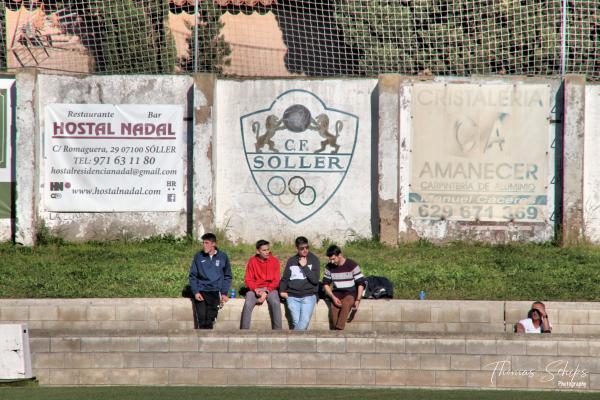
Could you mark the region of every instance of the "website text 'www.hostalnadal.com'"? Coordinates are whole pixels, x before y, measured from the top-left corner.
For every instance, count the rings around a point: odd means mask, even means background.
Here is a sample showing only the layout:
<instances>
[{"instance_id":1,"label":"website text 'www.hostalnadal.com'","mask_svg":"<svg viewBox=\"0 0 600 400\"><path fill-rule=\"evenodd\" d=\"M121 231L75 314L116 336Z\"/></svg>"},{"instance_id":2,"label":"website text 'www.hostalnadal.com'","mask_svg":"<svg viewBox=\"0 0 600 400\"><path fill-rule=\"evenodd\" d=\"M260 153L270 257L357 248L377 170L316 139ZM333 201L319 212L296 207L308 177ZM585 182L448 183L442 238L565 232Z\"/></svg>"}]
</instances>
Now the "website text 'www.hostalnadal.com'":
<instances>
[{"instance_id":1,"label":"website text 'www.hostalnadal.com'","mask_svg":"<svg viewBox=\"0 0 600 400\"><path fill-rule=\"evenodd\" d=\"M62 168L51 167L51 174L68 175L131 175L141 177L149 175L176 175L178 170L172 169L163 169L159 167L148 169L144 169L129 167L125 167L116 169L108 168L95 168L91 167L81 168L72 167Z\"/></svg>"},{"instance_id":2,"label":"website text 'www.hostalnadal.com'","mask_svg":"<svg viewBox=\"0 0 600 400\"><path fill-rule=\"evenodd\" d=\"M75 195L108 195L106 194L115 195L160 195L162 191L159 189L145 189L142 187L138 187L122 188L117 186L112 188L103 188L95 187L92 189L72 189L72 193Z\"/></svg>"}]
</instances>

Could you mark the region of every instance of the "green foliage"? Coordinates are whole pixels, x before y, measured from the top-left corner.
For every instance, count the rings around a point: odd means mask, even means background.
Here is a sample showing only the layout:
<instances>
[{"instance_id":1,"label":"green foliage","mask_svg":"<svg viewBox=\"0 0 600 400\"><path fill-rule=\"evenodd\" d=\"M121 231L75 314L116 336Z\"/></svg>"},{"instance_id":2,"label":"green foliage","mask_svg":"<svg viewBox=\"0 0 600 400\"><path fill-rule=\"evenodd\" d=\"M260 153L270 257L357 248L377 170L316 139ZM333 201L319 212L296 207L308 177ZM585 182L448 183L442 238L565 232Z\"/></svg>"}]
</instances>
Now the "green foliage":
<instances>
[{"instance_id":1,"label":"green foliage","mask_svg":"<svg viewBox=\"0 0 600 400\"><path fill-rule=\"evenodd\" d=\"M95 66L96 72L113 73L169 73L173 71L176 63L176 52L173 38L166 26L166 20L168 16L168 2L157 0L145 0L141 1L127 0L106 2L97 0L90 2L88 11L90 16L99 16L95 22L99 41L90 42L96 61Z\"/></svg>"},{"instance_id":2,"label":"green foliage","mask_svg":"<svg viewBox=\"0 0 600 400\"><path fill-rule=\"evenodd\" d=\"M39 245L61 245L65 244L64 239L58 236L54 235L46 225L43 223L37 227L36 232L36 243Z\"/></svg>"},{"instance_id":3,"label":"green foliage","mask_svg":"<svg viewBox=\"0 0 600 400\"><path fill-rule=\"evenodd\" d=\"M0 380L0 395L2 392L3 388L16 388L14 387L22 388L26 387L31 388L35 388L39 387L39 383L35 377L33 378L13 380Z\"/></svg>"},{"instance_id":4,"label":"green foliage","mask_svg":"<svg viewBox=\"0 0 600 400\"><path fill-rule=\"evenodd\" d=\"M165 235L153 236L142 240L141 242L145 244L152 244L150 243L159 244L168 244L172 245L176 244L189 243L189 244L193 243L193 239L189 237L176 237L170 233Z\"/></svg>"},{"instance_id":5,"label":"green foliage","mask_svg":"<svg viewBox=\"0 0 600 400\"><path fill-rule=\"evenodd\" d=\"M194 25L188 26L192 34L189 41L188 51L190 56L186 61L182 63L182 69L187 72L207 72L222 73L223 67L230 64L230 59L228 58L231 53L230 47L221 34L221 30L224 26L220 21L222 10L219 5L212 1L204 1L199 4L199 13L197 31L197 43L195 43ZM194 59L197 55L197 60L196 71L194 71Z\"/></svg>"},{"instance_id":6,"label":"green foliage","mask_svg":"<svg viewBox=\"0 0 600 400\"><path fill-rule=\"evenodd\" d=\"M343 33L344 41L355 49L360 55L359 67L363 73L370 76L390 72L408 74L424 72L440 75L503 74L525 74L548 75L560 73L561 55L561 0L540 1L536 0L505 0L499 1L445 0L394 1L382 0L337 0L335 20ZM597 45L600 40L600 32L594 27L600 12L598 1L576 2L569 8L567 45L568 51L567 71L600 76L600 66L597 62Z\"/></svg>"},{"instance_id":7,"label":"green foliage","mask_svg":"<svg viewBox=\"0 0 600 400\"><path fill-rule=\"evenodd\" d=\"M600 301L600 248L588 246L561 248L546 244L492 246L454 243L440 247L424 241L392 248L372 240L359 240L343 246L344 255L358 261L366 275L386 276L394 283L396 298L416 299L420 290L425 290L428 299L525 300L537 299L559 301ZM31 248L4 243L0 245L0 298L152 297L179 297L183 286L187 283L189 268L193 255L201 249L201 244L188 238L176 238L169 235L138 241L91 242L78 244L66 242L45 233L38 239L41 244ZM234 279L233 287L239 289L243 284L246 261L256 252L253 244L233 244L223 241L218 244L229 256L232 262ZM292 243L272 243L272 251L283 263L296 252ZM325 247L310 247L325 264Z\"/></svg>"}]
</instances>

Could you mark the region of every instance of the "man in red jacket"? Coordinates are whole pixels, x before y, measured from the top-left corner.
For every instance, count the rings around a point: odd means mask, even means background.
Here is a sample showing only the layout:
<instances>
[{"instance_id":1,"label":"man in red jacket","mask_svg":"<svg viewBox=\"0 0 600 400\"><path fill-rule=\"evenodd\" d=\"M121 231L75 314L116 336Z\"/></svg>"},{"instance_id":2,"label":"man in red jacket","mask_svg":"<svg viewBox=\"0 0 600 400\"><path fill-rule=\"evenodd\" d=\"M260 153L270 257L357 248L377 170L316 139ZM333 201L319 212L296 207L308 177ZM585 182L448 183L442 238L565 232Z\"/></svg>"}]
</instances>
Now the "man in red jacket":
<instances>
[{"instance_id":1,"label":"man in red jacket","mask_svg":"<svg viewBox=\"0 0 600 400\"><path fill-rule=\"evenodd\" d=\"M245 283L248 289L242 313L240 329L250 329L252 312L255 305L259 305L267 301L273 330L282 330L282 325L281 308L278 290L280 279L280 261L270 253L270 243L265 240L259 240L256 244L256 254L250 258L246 266Z\"/></svg>"}]
</instances>

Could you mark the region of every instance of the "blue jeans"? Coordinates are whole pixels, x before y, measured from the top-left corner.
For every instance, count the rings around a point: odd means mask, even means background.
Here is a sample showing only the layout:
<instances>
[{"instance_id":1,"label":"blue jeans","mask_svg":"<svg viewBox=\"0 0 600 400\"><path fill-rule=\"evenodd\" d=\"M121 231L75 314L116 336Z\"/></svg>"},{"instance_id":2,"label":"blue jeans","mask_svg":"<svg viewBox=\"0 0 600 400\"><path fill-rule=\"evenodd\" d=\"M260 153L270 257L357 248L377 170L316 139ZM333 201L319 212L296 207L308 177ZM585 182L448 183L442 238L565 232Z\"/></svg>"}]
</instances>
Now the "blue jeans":
<instances>
[{"instance_id":1,"label":"blue jeans","mask_svg":"<svg viewBox=\"0 0 600 400\"><path fill-rule=\"evenodd\" d=\"M312 296L300 297L293 297L289 296L287 299L287 305L292 317L293 322L294 330L307 330L310 320L312 316L314 307L317 299L316 295L310 295Z\"/></svg>"}]
</instances>

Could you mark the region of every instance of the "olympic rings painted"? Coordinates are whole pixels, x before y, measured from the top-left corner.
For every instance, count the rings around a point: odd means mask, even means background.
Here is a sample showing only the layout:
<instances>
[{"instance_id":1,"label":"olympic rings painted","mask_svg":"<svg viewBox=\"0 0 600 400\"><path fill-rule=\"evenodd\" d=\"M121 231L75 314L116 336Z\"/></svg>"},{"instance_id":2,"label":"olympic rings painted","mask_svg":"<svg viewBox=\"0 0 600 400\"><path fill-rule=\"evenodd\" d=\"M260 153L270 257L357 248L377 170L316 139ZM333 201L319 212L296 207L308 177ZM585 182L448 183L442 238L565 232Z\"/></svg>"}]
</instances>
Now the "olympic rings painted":
<instances>
[{"instance_id":1,"label":"olympic rings painted","mask_svg":"<svg viewBox=\"0 0 600 400\"><path fill-rule=\"evenodd\" d=\"M302 177L297 175L290 178L287 183L289 191L293 194L297 196L299 196L305 191L307 187L305 179ZM296 180L300 180L302 183L302 187L296 192L292 190L292 182Z\"/></svg>"},{"instance_id":2,"label":"olympic rings painted","mask_svg":"<svg viewBox=\"0 0 600 400\"><path fill-rule=\"evenodd\" d=\"M276 175L271 177L267 183L267 189L270 194L278 198L278 201L284 205L288 206L292 204L295 197L299 203L305 206L309 206L315 203L317 195L315 188L306 184L306 180L302 177L297 175L292 177L286 182L284 178L278 175ZM286 193L286 188L289 193L293 194L291 202L283 201ZM295 182L301 182L302 187L297 187L300 186ZM312 191L312 194L308 196L305 195Z\"/></svg>"},{"instance_id":3,"label":"olympic rings painted","mask_svg":"<svg viewBox=\"0 0 600 400\"><path fill-rule=\"evenodd\" d=\"M272 177L268 181L267 185L267 189L271 195L275 196L279 196L285 192L286 188L286 183L284 178L280 176L276 175ZM280 180L281 189L278 193L274 192L271 188L271 185L275 179Z\"/></svg>"},{"instance_id":4,"label":"olympic rings painted","mask_svg":"<svg viewBox=\"0 0 600 400\"><path fill-rule=\"evenodd\" d=\"M285 192L285 193L281 195L276 197L277 201L282 205L287 207L292 205L297 198L297 196L293 195L289 192Z\"/></svg>"},{"instance_id":5,"label":"olympic rings painted","mask_svg":"<svg viewBox=\"0 0 600 400\"><path fill-rule=\"evenodd\" d=\"M305 191L304 189L301 194L298 195L298 200L301 204L305 206L309 206L313 204L316 200L317 195L316 194L316 190L311 186L306 186L305 189L306 187ZM313 191L312 192L312 200L308 202L304 202L302 196L301 197L302 193L308 193L307 192L307 190Z\"/></svg>"}]
</instances>

